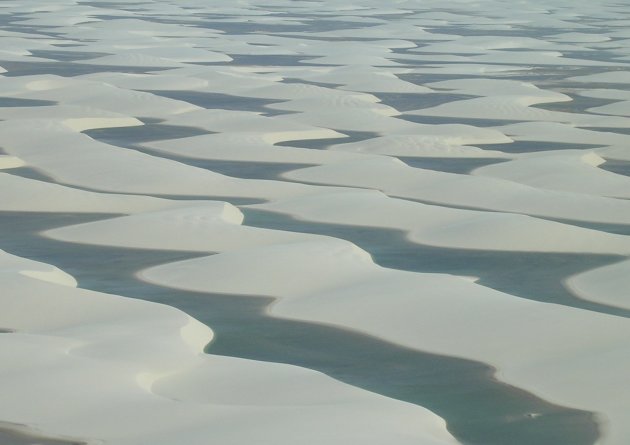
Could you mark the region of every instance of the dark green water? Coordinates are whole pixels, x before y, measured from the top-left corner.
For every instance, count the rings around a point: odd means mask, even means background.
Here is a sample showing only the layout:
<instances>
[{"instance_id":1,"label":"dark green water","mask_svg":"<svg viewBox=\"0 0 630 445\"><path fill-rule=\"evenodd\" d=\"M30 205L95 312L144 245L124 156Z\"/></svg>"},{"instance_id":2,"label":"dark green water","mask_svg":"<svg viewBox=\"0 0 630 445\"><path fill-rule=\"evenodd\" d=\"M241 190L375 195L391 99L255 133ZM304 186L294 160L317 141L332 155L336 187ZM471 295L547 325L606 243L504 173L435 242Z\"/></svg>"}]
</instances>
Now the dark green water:
<instances>
[{"instance_id":1,"label":"dark green water","mask_svg":"<svg viewBox=\"0 0 630 445\"><path fill-rule=\"evenodd\" d=\"M0 247L14 254L56 265L78 279L80 287L167 304L179 308L212 327L217 337L206 349L209 353L291 364L318 370L346 383L391 397L426 407L447 420L449 431L465 444L484 445L592 445L600 433L593 413L553 405L527 392L494 380L494 368L482 363L413 350L366 335L336 327L267 317L265 310L274 299L266 297L239 296L183 291L144 283L134 277L135 271L156 265L199 256L199 253L126 249L59 242L39 237L36 232L50 228L107 218L112 215L89 215L52 213L0 212ZM254 214L248 211L248 220L252 220Z\"/></svg>"}]
</instances>

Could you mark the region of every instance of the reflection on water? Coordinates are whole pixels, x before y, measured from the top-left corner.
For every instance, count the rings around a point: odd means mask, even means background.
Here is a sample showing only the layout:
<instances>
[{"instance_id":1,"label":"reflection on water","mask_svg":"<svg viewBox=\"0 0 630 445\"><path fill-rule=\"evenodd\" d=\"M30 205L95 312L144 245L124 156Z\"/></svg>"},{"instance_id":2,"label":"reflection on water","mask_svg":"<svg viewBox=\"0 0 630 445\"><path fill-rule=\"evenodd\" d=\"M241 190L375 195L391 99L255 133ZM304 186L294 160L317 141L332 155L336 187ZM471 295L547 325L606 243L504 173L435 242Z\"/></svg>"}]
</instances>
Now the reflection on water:
<instances>
[{"instance_id":1,"label":"reflection on water","mask_svg":"<svg viewBox=\"0 0 630 445\"><path fill-rule=\"evenodd\" d=\"M179 308L211 327L216 335L207 349L209 353L297 365L321 371L341 381L384 395L426 407L447 420L449 431L464 443L478 445L557 445L564 442L573 445L592 445L600 433L593 413L553 405L520 389L495 381L493 368L483 363L422 352L400 346L366 335L336 327L269 317L265 312L273 298L226 295L184 291L144 283L135 278L134 272L155 265L200 256L199 253L127 249L66 243L38 237L37 232L45 229L111 217L102 215L56 214L0 212L0 246L14 254L56 265L77 278L80 287L163 303Z\"/></svg>"}]
</instances>

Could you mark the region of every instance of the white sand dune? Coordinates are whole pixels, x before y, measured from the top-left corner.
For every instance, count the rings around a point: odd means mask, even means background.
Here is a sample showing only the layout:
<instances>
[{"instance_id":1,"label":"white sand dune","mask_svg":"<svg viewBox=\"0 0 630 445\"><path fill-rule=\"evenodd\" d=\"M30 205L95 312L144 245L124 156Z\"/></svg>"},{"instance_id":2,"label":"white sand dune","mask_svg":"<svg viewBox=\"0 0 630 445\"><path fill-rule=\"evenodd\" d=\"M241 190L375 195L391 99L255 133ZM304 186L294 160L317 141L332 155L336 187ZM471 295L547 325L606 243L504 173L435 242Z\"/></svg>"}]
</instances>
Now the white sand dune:
<instances>
[{"instance_id":1,"label":"white sand dune","mask_svg":"<svg viewBox=\"0 0 630 445\"><path fill-rule=\"evenodd\" d=\"M422 52L432 52L442 54L456 53L457 54L474 54L485 53L491 50L516 49L544 49L548 51L580 50L584 47L574 45L550 42L539 38L525 37L516 37L512 36L500 39L495 36L468 36L447 42L443 42L433 43L422 47Z\"/></svg>"},{"instance_id":2,"label":"white sand dune","mask_svg":"<svg viewBox=\"0 0 630 445\"><path fill-rule=\"evenodd\" d=\"M609 397L611 389L625 378L623 371L600 365L596 374L586 373L569 380L562 378L575 366L583 370L602 344L618 360L628 353L624 339L630 326L625 319L518 299L451 276L393 271L376 266L368 254L349 243L332 238L298 234L290 235L261 229L239 228L239 217L223 217L226 207L213 206L205 210L199 208L181 209L91 223L49 231L46 236L76 242L159 249L187 249L194 240L204 239L206 244L197 247L211 251L229 250L225 253L152 268L141 273L141 277L155 283L197 291L272 296L283 298L271 308L275 315L333 324L363 331L407 346L470 358L475 357L496 365L507 382L553 395L556 402L585 407L595 407L611 419L619 419L627 407L616 405L618 399ZM436 329L440 319L456 320L465 317L459 323L468 329L465 342L456 331ZM532 363L543 364L556 374L539 375ZM570 351L566 349L567 337L584 346ZM583 324L588 323L594 331L584 332ZM536 349L529 345L544 343L546 348ZM609 386L603 386L599 380L603 374ZM456 228L448 238L463 231ZM490 228L496 237L500 238L495 229ZM379 298L387 292L388 300ZM516 316L527 312L527 317Z\"/></svg>"},{"instance_id":3,"label":"white sand dune","mask_svg":"<svg viewBox=\"0 0 630 445\"><path fill-rule=\"evenodd\" d=\"M630 161L630 151L628 151L626 145L619 145L607 147L597 150L597 153L607 160L610 159L615 160Z\"/></svg>"},{"instance_id":4,"label":"white sand dune","mask_svg":"<svg viewBox=\"0 0 630 445\"><path fill-rule=\"evenodd\" d=\"M430 83L429 86L434 89L445 90L456 93L473 95L478 96L518 96L536 103L560 102L569 101L570 97L564 94L542 89L531 83L508 80L494 79L460 79L458 80L450 80Z\"/></svg>"},{"instance_id":5,"label":"white sand dune","mask_svg":"<svg viewBox=\"0 0 630 445\"><path fill-rule=\"evenodd\" d=\"M179 156L198 159L215 160L225 160L266 163L302 163L318 165L360 158L360 154L307 149L294 147L275 146L274 143L283 142L308 140L311 135L313 140L321 139L329 135L343 140L343 134L321 130L312 131L299 131L274 134L237 132L209 134L171 140L142 143L143 147Z\"/></svg>"},{"instance_id":6,"label":"white sand dune","mask_svg":"<svg viewBox=\"0 0 630 445\"><path fill-rule=\"evenodd\" d=\"M0 170L10 169L15 168L21 167L26 165L22 160L17 157L13 156L4 155L0 155Z\"/></svg>"},{"instance_id":7,"label":"white sand dune","mask_svg":"<svg viewBox=\"0 0 630 445\"><path fill-rule=\"evenodd\" d=\"M573 82L580 82L594 84L613 84L624 85L630 83L630 70L624 70L622 71L615 71L603 72L595 74L591 74L582 76L577 76L568 78L567 80Z\"/></svg>"},{"instance_id":8,"label":"white sand dune","mask_svg":"<svg viewBox=\"0 0 630 445\"><path fill-rule=\"evenodd\" d=\"M163 195L212 196L235 196L265 199L302 193L310 193L315 189L309 186L258 180L238 180L206 170L151 156L132 150L121 148L96 141L83 134L65 128L60 122L56 125L50 122L22 120L17 124L6 125L0 122L0 128L8 143L7 151L63 183L104 191L123 193L139 193ZM45 149L52 144L56 147L54 152ZM37 138L33 138L31 132L37 128ZM170 177L172 182L164 182L164 177ZM97 120L94 124L97 128L102 124Z\"/></svg>"},{"instance_id":9,"label":"white sand dune","mask_svg":"<svg viewBox=\"0 0 630 445\"><path fill-rule=\"evenodd\" d=\"M172 201L145 196L118 194L99 193L81 190L52 183L25 178L5 173L0 173L0 182L3 192L3 196L0 202L0 210L6 211L37 212L63 212L117 214L125 214L148 211L171 207L191 205L191 201L185 202Z\"/></svg>"},{"instance_id":10,"label":"white sand dune","mask_svg":"<svg viewBox=\"0 0 630 445\"><path fill-rule=\"evenodd\" d=\"M556 102L556 100L548 99L542 97L518 95L506 95L502 96L483 97L452 102L431 108L411 111L404 113L413 116L432 116L456 118L476 118L512 121L547 121L567 123L579 126L594 128L600 127L621 128L629 128L630 120L623 117L598 115L598 116L583 114L544 110L544 109L532 107L534 105L543 103Z\"/></svg>"},{"instance_id":11,"label":"white sand dune","mask_svg":"<svg viewBox=\"0 0 630 445\"><path fill-rule=\"evenodd\" d=\"M586 58L574 58L564 56L562 52L558 51L501 51L497 50L481 55L474 55L469 57L469 60L474 63L494 62L500 59L502 63L515 64L520 64L544 66L570 66L611 67L622 67L627 65L624 61L615 62L609 62L594 60L590 60Z\"/></svg>"},{"instance_id":12,"label":"white sand dune","mask_svg":"<svg viewBox=\"0 0 630 445\"><path fill-rule=\"evenodd\" d=\"M615 174L598 168L605 160L592 152L574 152L565 150L558 153L552 152L543 154L529 155L522 156L509 162L481 167L475 170L473 174L505 179L540 188L622 198L630 199L630 177Z\"/></svg>"},{"instance_id":13,"label":"white sand dune","mask_svg":"<svg viewBox=\"0 0 630 445\"><path fill-rule=\"evenodd\" d=\"M33 56L31 52L27 49L19 48L14 49L4 49L0 50L0 60L7 62L22 62L26 60L33 63L49 62L47 58Z\"/></svg>"},{"instance_id":14,"label":"white sand dune","mask_svg":"<svg viewBox=\"0 0 630 445\"><path fill-rule=\"evenodd\" d=\"M135 116L161 118L170 115L198 110L201 108L187 102L170 99L146 93L117 88L100 82L84 81L74 79L70 80L59 76L28 76L17 78L23 84L19 98L61 102L65 105L85 106L118 113L122 110L129 116Z\"/></svg>"},{"instance_id":15,"label":"white sand dune","mask_svg":"<svg viewBox=\"0 0 630 445\"><path fill-rule=\"evenodd\" d=\"M619 133L600 131L593 129L578 128L566 123L550 122L522 122L501 126L495 128L516 140L525 141L558 142L572 144L588 144L605 146L612 145L622 145L630 142L630 135Z\"/></svg>"},{"instance_id":16,"label":"white sand dune","mask_svg":"<svg viewBox=\"0 0 630 445\"><path fill-rule=\"evenodd\" d=\"M495 144L512 142L512 140L499 131L458 124L430 125L422 125L418 124L410 134L390 134L361 141L332 145L329 150L348 152L380 154L395 156L441 157L507 157L503 152L492 150L484 150L468 145L473 144Z\"/></svg>"},{"instance_id":17,"label":"white sand dune","mask_svg":"<svg viewBox=\"0 0 630 445\"><path fill-rule=\"evenodd\" d=\"M580 90L578 95L585 97L608 99L614 101L619 101L630 100L630 91L619 89L608 88L604 89Z\"/></svg>"},{"instance_id":18,"label":"white sand dune","mask_svg":"<svg viewBox=\"0 0 630 445\"><path fill-rule=\"evenodd\" d=\"M422 408L382 397L344 385L318 373L291 366L204 355L201 350L212 337L210 329L177 310L166 306L78 289L67 285L68 276L48 266L1 253L3 283L1 324L17 332L0 336L2 363L0 383L3 399L0 416L8 422L31 424L47 434L90 439L116 444L147 442L165 444L183 440L190 444L207 443L208 438L234 444L250 441L272 444L293 443L302 436L317 442L342 443L357 439L374 445L390 439L402 443L452 444L457 443L445 432L442 420ZM246 423L248 428L236 428L239 423Z\"/></svg>"},{"instance_id":19,"label":"white sand dune","mask_svg":"<svg viewBox=\"0 0 630 445\"><path fill-rule=\"evenodd\" d=\"M630 189L624 161L630 161L629 8L612 0L530 0L509 5L503 0L401 0L389 5L379 1L282 0L121 2L32 0L0 2L2 24L0 58L0 211L8 218L22 218L26 227L7 227L0 248L33 258L21 258L0 250L0 436L14 425L41 435L107 444L348 444L437 445L465 443L536 445L628 445L630 434L628 283ZM84 289L100 280L115 284L116 292L134 294L133 289L184 296L170 289L274 298L265 315L336 326L413 350L467 359L496 368L496 378L553 403L593 413L601 438L574 437L589 421L530 413L518 418L490 419L468 396L472 388L425 388L445 395L438 405L425 402L439 413L362 390L306 368L203 354L213 329L172 307ZM479 255L481 265L509 258L523 262L519 280L491 290L493 271L475 276L464 266L443 267L440 274L408 272L377 266L368 252L343 239L311 233L335 233L353 239L358 236L392 236L401 245L386 246L405 269L404 255L436 253L436 270L443 254ZM81 264L72 275L35 259L70 265L73 252L121 253L115 264L94 259L100 269ZM154 256L154 266L137 274L145 283L115 274L115 268L136 273L123 249ZM518 298L529 284L532 292L566 293L560 305ZM536 258L556 264L539 277L528 269ZM451 390L464 400L453 419ZM188 260L158 265L160 254ZM491 437L473 437L490 422ZM341 225L338 232L316 223ZM31 225L44 233L24 233Z\"/></svg>"},{"instance_id":20,"label":"white sand dune","mask_svg":"<svg viewBox=\"0 0 630 445\"><path fill-rule=\"evenodd\" d=\"M137 214L90 223L64 227L47 231L43 235L54 239L78 243L135 248L208 252L216 252L260 245L275 244L288 244L321 237L314 235L255 228L240 225L243 220L243 214L235 207L226 203L209 201L198 205Z\"/></svg>"},{"instance_id":21,"label":"white sand dune","mask_svg":"<svg viewBox=\"0 0 630 445\"><path fill-rule=\"evenodd\" d=\"M167 49L159 48L142 48L129 50L110 56L105 56L83 61L82 63L100 65L125 66L144 67L158 67L169 66L176 67L185 62L229 62L231 58L223 54L210 52L206 50L199 49L195 52L193 48L181 48L176 47Z\"/></svg>"},{"instance_id":22,"label":"white sand dune","mask_svg":"<svg viewBox=\"0 0 630 445\"><path fill-rule=\"evenodd\" d=\"M201 90L210 84L207 80L192 75L188 76L184 76L173 74L147 74L129 73L103 72L78 76L79 78L103 84L113 85L119 88L129 90Z\"/></svg>"},{"instance_id":23,"label":"white sand dune","mask_svg":"<svg viewBox=\"0 0 630 445\"><path fill-rule=\"evenodd\" d=\"M619 440L629 433L623 419L628 409L618 391L625 386L628 347L625 341L630 325L626 319L514 298L455 277L391 271L374 266L368 254L347 243L331 240L273 246L233 252L153 268L141 273L142 278L158 284L199 291L256 294L282 298L271 309L272 315L334 324L355 329L415 348L471 358L479 358L498 367L502 380L550 397L554 401L580 407L594 407L610 421L608 433ZM612 368L601 361L592 360L605 350L608 359L625 365ZM444 327L444 319L466 327L466 333Z\"/></svg>"},{"instance_id":24,"label":"white sand dune","mask_svg":"<svg viewBox=\"0 0 630 445\"><path fill-rule=\"evenodd\" d=\"M286 178L313 183L380 190L390 196L441 204L526 214L553 218L622 223L627 224L630 218L628 202L582 194L550 190L545 190L507 179L456 174L409 167L399 160L383 157L371 158L305 168L282 174ZM524 173L524 175L535 178L535 173ZM376 196L367 194L357 196ZM615 178L620 177L611 173Z\"/></svg>"},{"instance_id":25,"label":"white sand dune","mask_svg":"<svg viewBox=\"0 0 630 445\"><path fill-rule=\"evenodd\" d=\"M422 65L410 67L409 71L416 74L433 75L452 75L475 76L482 76L492 74L498 75L502 73L505 74L510 73L514 74L521 73L526 73L533 68L526 64L520 65L499 65L492 63L481 63L477 64L473 63L465 62L461 63L437 64L433 63L427 66ZM434 58L434 55L429 56Z\"/></svg>"},{"instance_id":26,"label":"white sand dune","mask_svg":"<svg viewBox=\"0 0 630 445\"><path fill-rule=\"evenodd\" d=\"M71 105L55 105L43 107L0 107L0 117L4 122L0 123L5 129L13 126L32 129L38 120L41 125L50 124L49 127L56 127L65 131L71 131L75 133L90 129L101 128L140 126L142 122L136 118L119 113L96 109L91 107ZM10 150L9 145L12 142L7 139L4 143L5 150ZM52 114L56 119L50 120ZM7 122L8 118L12 121Z\"/></svg>"},{"instance_id":27,"label":"white sand dune","mask_svg":"<svg viewBox=\"0 0 630 445\"><path fill-rule=\"evenodd\" d=\"M474 249L552 252L579 252L628 254L630 245L627 237L562 224L515 214L480 212L452 209L389 198L378 192L358 191L336 192L251 206L256 208L284 213L303 220L357 226L380 227L407 231L411 240L424 244Z\"/></svg>"},{"instance_id":28,"label":"white sand dune","mask_svg":"<svg viewBox=\"0 0 630 445\"><path fill-rule=\"evenodd\" d=\"M335 84L343 84L338 88L356 91L361 91L377 93L426 93L431 91L429 88L401 80L396 74L405 72L410 70L391 69L386 70L371 70L366 73L366 70L359 66L349 66L335 67L323 73L320 73L312 71L305 77L311 81Z\"/></svg>"},{"instance_id":29,"label":"white sand dune","mask_svg":"<svg viewBox=\"0 0 630 445\"><path fill-rule=\"evenodd\" d=\"M292 115L285 115L270 117L264 116L256 112L236 110L210 109L194 111L179 115L170 115L163 123L171 125L181 125L192 126L204 129L210 132L218 132L222 133L237 132L249 133L254 132L268 135L287 134L296 139L300 139L300 132L307 132L304 139L344 137L343 135L331 129L323 128L313 123L306 123L298 122L294 119L289 119ZM275 142L291 139L278 138Z\"/></svg>"},{"instance_id":30,"label":"white sand dune","mask_svg":"<svg viewBox=\"0 0 630 445\"><path fill-rule=\"evenodd\" d=\"M628 290L630 283L630 261L623 261L618 263L579 274L569 278L566 282L569 289L581 298L588 300L623 308L630 308L630 297L628 294Z\"/></svg>"},{"instance_id":31,"label":"white sand dune","mask_svg":"<svg viewBox=\"0 0 630 445\"><path fill-rule=\"evenodd\" d=\"M630 116L630 101L621 101L615 103L597 107L590 108L586 111L593 113L609 115L624 116Z\"/></svg>"}]
</instances>

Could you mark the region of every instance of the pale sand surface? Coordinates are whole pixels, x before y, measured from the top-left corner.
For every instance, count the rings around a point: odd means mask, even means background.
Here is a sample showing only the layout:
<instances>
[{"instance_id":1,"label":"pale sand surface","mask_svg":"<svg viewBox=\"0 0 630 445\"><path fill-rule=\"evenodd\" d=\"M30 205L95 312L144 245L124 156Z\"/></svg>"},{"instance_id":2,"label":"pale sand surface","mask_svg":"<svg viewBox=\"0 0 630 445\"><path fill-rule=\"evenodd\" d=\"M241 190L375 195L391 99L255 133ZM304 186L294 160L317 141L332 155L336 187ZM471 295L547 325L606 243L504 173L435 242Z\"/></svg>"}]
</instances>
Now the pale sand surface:
<instances>
[{"instance_id":1,"label":"pale sand surface","mask_svg":"<svg viewBox=\"0 0 630 445\"><path fill-rule=\"evenodd\" d=\"M555 445L627 445L629 438L627 259L630 255L629 128L630 19L625 5L610 1L530 0L509 6L502 0L440 2L405 0L392 5L376 1L242 2L165 1L133 4L67 0L63 2L3 2L0 6L0 78L0 209L4 218L0 260L3 290L0 296L0 442L159 444L303 443ZM428 364L450 377L417 387L417 374Z\"/></svg>"},{"instance_id":2,"label":"pale sand surface","mask_svg":"<svg viewBox=\"0 0 630 445\"><path fill-rule=\"evenodd\" d=\"M449 430L466 439L485 438L486 443L502 443L501 437L517 435L525 445L535 439L543 443L553 443L569 434L576 443L589 443L597 430L590 413L550 404L523 391L496 381L492 378L494 370L480 363L416 351L335 327L266 317L264 310L272 299L258 296L234 296L211 293L193 293L140 283L131 275L135 271L149 266L192 256L190 252L135 250L63 243L42 239L33 245L36 230L41 227L98 217L98 215L48 214L5 213L2 218L10 225L20 227L20 231L4 241L13 249L33 257L61 263L75 274L83 286L110 292L119 292L156 302L168 302L217 328L217 336L207 349L211 353L242 356L261 360L297 364L322 371L347 383L428 407L448 420ZM478 406L473 423L465 406ZM448 398L438 389L445 385L449 387ZM526 420L515 425L509 418ZM393 369L389 365L390 361L398 364ZM196 398L209 397L198 394Z\"/></svg>"},{"instance_id":3,"label":"pale sand surface","mask_svg":"<svg viewBox=\"0 0 630 445\"><path fill-rule=\"evenodd\" d=\"M630 178L608 172L598 167L605 163L605 159L593 153L573 152L565 150L559 153L540 154L536 156L530 156L524 155L513 161L501 165L485 166L475 170L473 174L511 180L544 189L561 190L580 193L628 199L630 195ZM533 177L528 171L536 171L537 175Z\"/></svg>"},{"instance_id":4,"label":"pale sand surface","mask_svg":"<svg viewBox=\"0 0 630 445\"><path fill-rule=\"evenodd\" d=\"M449 173L412 168L400 160L386 157L374 157L356 161L311 167L286 173L284 177L298 181L317 184L326 184L378 190L392 196L434 203L527 214L531 215L582 220L596 220L612 222L629 222L628 202L585 194L556 190L547 190L526 184L500 178L489 178L481 176L460 175ZM616 181L624 184L627 178L607 172L595 170L594 175L613 176L613 187ZM357 192L357 196L370 196L376 199L375 193ZM502 165L483 167L489 170L493 167L500 170ZM526 170L520 174L528 178L530 170ZM590 173L591 164L584 167ZM589 207L594 210L585 212Z\"/></svg>"},{"instance_id":5,"label":"pale sand surface","mask_svg":"<svg viewBox=\"0 0 630 445\"><path fill-rule=\"evenodd\" d=\"M241 234L235 230L226 230L213 225L232 226L239 221L221 219L195 209L179 209L165 213L128 217L49 231L48 236L74 241L159 249L222 251L228 249L228 253L160 267L144 272L141 276L155 283L202 292L264 295L291 298L291 303L275 303L271 313L301 319L342 325L422 350L441 351L468 358L483 356L485 361L498 365L502 376L510 383L536 391L544 382L528 375L516 363L527 369L531 362L544 363L558 369L557 382L566 372L566 338L581 338L579 343L583 349L588 339L591 349L573 353L570 368L579 360L587 361L602 344L611 344L627 335L628 323L622 318L603 316L600 321L587 311L577 312L547 305L533 306L458 278L441 275L418 275L381 269L374 265L367 253L350 244L337 242L334 238L320 238L304 234L274 241L270 234L245 227ZM600 411L613 418L618 407L603 407L609 396L582 395L582 400L573 394L575 382L557 388L557 401L578 406L598 405ZM433 323L443 319L454 320L462 316L466 318L460 322L470 330L465 343L456 332L450 341L444 331L435 326L439 339L427 337ZM601 338L590 333L583 339L585 318ZM623 381L624 376L607 373L607 381ZM529 313L528 318L519 318L524 326L517 328L517 313ZM495 339L510 337L510 350ZM534 349L526 345L538 344L544 340L545 350ZM511 381L508 369L523 380ZM192 245L193 240L202 238L207 244ZM619 344L619 357L626 355L625 347ZM379 304L379 295L388 294L388 300ZM397 320L400 324L393 325L383 320ZM558 335L557 326L563 326L563 335ZM436 341L442 348L430 349ZM208 230L207 235L202 236L200 230ZM367 310L356 311L359 305ZM151 226L156 232L146 231ZM518 331L524 337L514 336ZM494 241L498 234L494 229ZM121 236L126 233L127 241Z\"/></svg>"},{"instance_id":6,"label":"pale sand surface","mask_svg":"<svg viewBox=\"0 0 630 445\"><path fill-rule=\"evenodd\" d=\"M53 437L47 437L38 433L36 430L30 429L23 425L4 422L0 422L0 440L3 444L10 445L85 445L88 443L86 442L69 438Z\"/></svg>"},{"instance_id":7,"label":"pale sand surface","mask_svg":"<svg viewBox=\"0 0 630 445\"><path fill-rule=\"evenodd\" d=\"M630 296L628 292L630 281L630 277L629 272L630 262L626 261L622 261L615 264L592 270L570 277L567 281L567 286L581 298L588 300L600 302L624 308L630 308Z\"/></svg>"},{"instance_id":8,"label":"pale sand surface","mask_svg":"<svg viewBox=\"0 0 630 445\"><path fill-rule=\"evenodd\" d=\"M21 418L51 433L71 432L73 436L103 439L108 443L135 443L137 436L155 443L169 443L181 436L188 443L205 443L209 433L227 443L238 443L256 438L259 443L292 443L300 436L307 435L315 440L330 440L329 431L313 428L313 421L322 415L330 421L340 417L345 421L335 427L335 441L359 437L367 443L380 443L387 438L398 437L402 442L455 443L442 431L439 418L422 409L344 386L320 374L294 367L199 355L212 336L210 329L173 308L79 289L68 285L66 275L50 266L2 254L5 287L2 322L20 332L1 337L3 360L2 383L4 400L2 418L13 421ZM179 390L172 390L166 399L151 390L155 382L178 381L193 369L207 367L201 378L185 379L186 385ZM203 403L185 396L191 385L206 388L215 383L218 389ZM264 392L253 392L240 382L253 376ZM25 271L46 272L47 281L26 276ZM95 416L85 406L97 406L108 416ZM365 422L371 415L377 428L366 428ZM232 428L239 420L248 424L248 429ZM23 385L29 382L31 395L25 398ZM417 422L423 415L427 421L424 428ZM391 418L390 427L383 428L385 418ZM196 426L181 432L181 424ZM61 397L64 410L55 409ZM40 309L36 312L26 310L34 305ZM356 424L343 411L355 416ZM133 418L135 422L125 422L124 418Z\"/></svg>"}]
</instances>

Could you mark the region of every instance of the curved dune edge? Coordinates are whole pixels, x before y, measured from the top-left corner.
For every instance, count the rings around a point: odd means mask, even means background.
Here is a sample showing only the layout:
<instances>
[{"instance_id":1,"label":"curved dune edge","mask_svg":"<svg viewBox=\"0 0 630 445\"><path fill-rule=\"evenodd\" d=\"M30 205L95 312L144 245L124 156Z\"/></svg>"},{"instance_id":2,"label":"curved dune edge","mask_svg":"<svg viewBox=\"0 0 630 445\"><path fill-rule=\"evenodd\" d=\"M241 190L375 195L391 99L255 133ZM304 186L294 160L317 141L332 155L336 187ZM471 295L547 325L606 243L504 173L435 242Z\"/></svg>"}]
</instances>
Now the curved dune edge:
<instances>
[{"instance_id":1,"label":"curved dune edge","mask_svg":"<svg viewBox=\"0 0 630 445\"><path fill-rule=\"evenodd\" d=\"M479 168L474 171L479 175L465 175L413 168L394 158L378 157L348 161L299 169L283 174L285 178L314 184L352 187L379 190L390 196L432 203L525 214L536 216L624 223L630 223L630 203L597 195L597 185L583 193L591 182L579 182L580 175L584 170L589 178L613 177L611 187L622 196L627 193L623 186L629 179L589 166L581 167L582 162L571 161L569 168L578 163L577 168L567 174L574 185L574 190L550 190L527 183L527 179L505 177L487 177L481 175L487 171L512 171L514 176L536 176L535 172L544 177L554 170L554 156L547 156L542 159L534 158L533 163L542 168L528 168L528 161L519 159ZM566 155L559 158L557 164L566 164ZM551 177L562 180L561 171ZM549 162L551 166L545 166L543 162ZM268 206L273 209L274 202ZM525 167L521 171L518 166ZM587 208L593 211L585 212ZM604 182L602 190L606 187Z\"/></svg>"},{"instance_id":2,"label":"curved dune edge","mask_svg":"<svg viewBox=\"0 0 630 445\"><path fill-rule=\"evenodd\" d=\"M375 445L389 439L401 443L453 444L458 443L446 432L443 420L423 408L389 399L339 383L319 373L291 366L203 355L203 348L213 336L210 329L172 307L59 285L27 277L16 271L23 267L43 267L38 263L1 253L2 262L16 268L15 273L3 267L4 292L1 297L4 309L0 317L0 324L15 329L16 333L0 336L3 367L0 383L4 400L0 415L5 421L34 425L51 436L80 437L115 444L129 444L130 440L166 444L177 440L192 444L205 444L209 435L218 440L238 442L256 439L257 443L294 443L300 435L341 444L356 439ZM64 398L64 410L54 410L59 396ZM232 427L237 423L249 425L247 429ZM93 406L103 415L94 415ZM34 306L40 309L36 312L29 309Z\"/></svg>"},{"instance_id":3,"label":"curved dune edge","mask_svg":"<svg viewBox=\"0 0 630 445\"><path fill-rule=\"evenodd\" d=\"M0 170L16 168L18 168L26 165L22 160L17 157L13 156L0 155Z\"/></svg>"},{"instance_id":4,"label":"curved dune edge","mask_svg":"<svg viewBox=\"0 0 630 445\"><path fill-rule=\"evenodd\" d=\"M46 231L45 236L65 241L142 248L225 252L208 257L160 266L140 272L139 277L155 284L205 292L272 296L279 299L270 309L273 315L320 323L340 325L416 349L484 361L497 367L499 379L561 404L599 411L611 422L610 430L623 435L623 427L615 421L627 407L616 407L609 396L611 389L623 380L622 366L610 368L603 363L594 371L589 363L603 345L611 356L608 362L622 363L628 347L620 340L627 337L630 325L626 319L520 299L475 284L469 280L446 275L410 273L381 268L373 263L369 254L350 243L333 238L244 227L237 221L219 219L224 206L218 204L181 208L117 218ZM445 329L439 325L446 319L461 329ZM565 380L565 374L577 375L574 367L585 370L573 380ZM539 375L541 369L556 371ZM584 330L583 325L591 326L593 332ZM575 349L567 348L567 343L576 345ZM544 349L535 348L541 344L546 344Z\"/></svg>"},{"instance_id":5,"label":"curved dune edge","mask_svg":"<svg viewBox=\"0 0 630 445\"><path fill-rule=\"evenodd\" d=\"M630 298L628 291L630 284L630 261L626 260L607 266L592 270L570 277L566 281L567 287L580 298L623 308L630 308Z\"/></svg>"},{"instance_id":6,"label":"curved dune edge","mask_svg":"<svg viewBox=\"0 0 630 445\"><path fill-rule=\"evenodd\" d=\"M563 252L629 255L630 244L625 236L601 232L521 215L451 209L389 198L377 192L361 191L357 190L315 194L311 196L248 207L284 213L307 221L403 230L408 233L409 240L416 243L449 248L533 252ZM319 239L313 235L267 230L242 226L243 217L241 211L231 205L220 202L209 201L203 204L190 205L65 227L46 231L45 236L64 241L125 247L181 250L209 252L231 250L239 246L245 246L257 239L270 244L282 239ZM380 209L379 213L372 212L374 208Z\"/></svg>"},{"instance_id":7,"label":"curved dune edge","mask_svg":"<svg viewBox=\"0 0 630 445\"><path fill-rule=\"evenodd\" d=\"M79 438L63 437L59 436L53 437L47 436L36 428L25 425L0 421L0 438L4 440L11 441L11 443L37 443L41 445L102 445L103 442L95 440L85 441Z\"/></svg>"},{"instance_id":8,"label":"curved dune edge","mask_svg":"<svg viewBox=\"0 0 630 445\"><path fill-rule=\"evenodd\" d=\"M376 266L354 246L331 240L326 242L312 242L255 248L159 266L140 272L139 277L151 283L194 291L272 296L279 299L270 309L272 315L320 323L332 324L359 331L419 350L483 361L497 367L500 380L540 395L556 403L600 412L607 420L607 433L622 438L628 433L623 419L628 408L619 392L623 384L629 350L623 339L629 335L630 323L627 319L559 306L523 300L488 289L457 277L393 271ZM593 361L602 354L606 354L606 360ZM444 319L449 320L449 327L443 326ZM386 302L380 297L384 294L388 295Z\"/></svg>"},{"instance_id":9,"label":"curved dune edge","mask_svg":"<svg viewBox=\"0 0 630 445\"><path fill-rule=\"evenodd\" d=\"M90 129L96 129L116 127L122 127L142 125L142 122L135 118L76 118L74 119L67 119L62 121L63 125L76 132L81 132Z\"/></svg>"}]
</instances>

